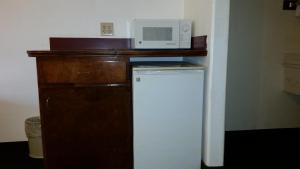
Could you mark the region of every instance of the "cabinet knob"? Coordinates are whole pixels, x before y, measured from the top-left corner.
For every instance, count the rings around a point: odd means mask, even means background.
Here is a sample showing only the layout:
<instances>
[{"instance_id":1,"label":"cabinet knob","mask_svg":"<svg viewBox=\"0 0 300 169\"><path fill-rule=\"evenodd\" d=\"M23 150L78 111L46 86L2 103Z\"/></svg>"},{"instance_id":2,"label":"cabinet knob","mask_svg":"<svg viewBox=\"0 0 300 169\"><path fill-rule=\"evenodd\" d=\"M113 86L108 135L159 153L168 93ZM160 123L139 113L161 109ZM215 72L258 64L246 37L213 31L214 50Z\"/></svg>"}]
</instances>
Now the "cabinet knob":
<instances>
[{"instance_id":1,"label":"cabinet knob","mask_svg":"<svg viewBox=\"0 0 300 169\"><path fill-rule=\"evenodd\" d=\"M46 107L48 107L49 102L50 98L51 97L47 97L46 102Z\"/></svg>"}]
</instances>

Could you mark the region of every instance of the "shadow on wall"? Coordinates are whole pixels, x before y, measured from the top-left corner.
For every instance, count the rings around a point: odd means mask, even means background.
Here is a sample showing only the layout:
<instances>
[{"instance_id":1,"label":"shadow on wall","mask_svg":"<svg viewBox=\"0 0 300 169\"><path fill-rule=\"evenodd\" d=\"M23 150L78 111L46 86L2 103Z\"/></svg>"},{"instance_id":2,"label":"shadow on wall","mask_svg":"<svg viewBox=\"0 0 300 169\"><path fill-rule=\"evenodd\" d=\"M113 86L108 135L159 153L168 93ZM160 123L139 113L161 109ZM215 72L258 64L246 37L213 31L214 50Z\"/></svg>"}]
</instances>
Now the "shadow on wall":
<instances>
[{"instance_id":1,"label":"shadow on wall","mask_svg":"<svg viewBox=\"0 0 300 169\"><path fill-rule=\"evenodd\" d=\"M300 95L291 94L287 92L285 92L289 98L295 102L295 103L300 105ZM300 112L299 111L299 113L300 113Z\"/></svg>"},{"instance_id":2,"label":"shadow on wall","mask_svg":"<svg viewBox=\"0 0 300 169\"><path fill-rule=\"evenodd\" d=\"M27 140L25 133L24 125L25 119L34 115L38 115L38 112L32 112L37 108L33 105L23 105L18 103L6 101L0 99L0 142L1 142L22 141Z\"/></svg>"}]
</instances>

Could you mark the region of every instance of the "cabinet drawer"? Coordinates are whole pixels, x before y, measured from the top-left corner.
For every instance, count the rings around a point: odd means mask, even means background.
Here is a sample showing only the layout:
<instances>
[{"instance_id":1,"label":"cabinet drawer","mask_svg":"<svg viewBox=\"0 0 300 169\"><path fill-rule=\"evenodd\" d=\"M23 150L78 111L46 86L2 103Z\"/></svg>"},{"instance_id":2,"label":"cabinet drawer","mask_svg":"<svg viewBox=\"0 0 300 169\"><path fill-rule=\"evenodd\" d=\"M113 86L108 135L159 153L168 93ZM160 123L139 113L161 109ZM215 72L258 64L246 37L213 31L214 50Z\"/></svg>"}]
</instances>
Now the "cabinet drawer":
<instances>
[{"instance_id":1,"label":"cabinet drawer","mask_svg":"<svg viewBox=\"0 0 300 169\"><path fill-rule=\"evenodd\" d=\"M118 60L106 60L94 58L60 58L56 59L50 58L52 59L43 59L37 60L38 73L39 79L39 83L57 83L68 84L72 83L85 84L100 84L121 83L125 83L127 80L127 62Z\"/></svg>"}]
</instances>

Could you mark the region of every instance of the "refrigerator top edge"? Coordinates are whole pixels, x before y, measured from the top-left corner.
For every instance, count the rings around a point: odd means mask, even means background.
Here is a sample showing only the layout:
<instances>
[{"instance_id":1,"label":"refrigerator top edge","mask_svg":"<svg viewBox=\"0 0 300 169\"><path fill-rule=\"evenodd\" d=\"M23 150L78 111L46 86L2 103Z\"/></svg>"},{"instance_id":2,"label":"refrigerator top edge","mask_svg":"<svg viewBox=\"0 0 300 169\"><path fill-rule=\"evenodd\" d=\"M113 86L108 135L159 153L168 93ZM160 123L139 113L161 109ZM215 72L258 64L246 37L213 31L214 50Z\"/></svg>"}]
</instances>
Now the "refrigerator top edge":
<instances>
[{"instance_id":1,"label":"refrigerator top edge","mask_svg":"<svg viewBox=\"0 0 300 169\"><path fill-rule=\"evenodd\" d=\"M135 71L148 71L155 70L153 71L162 70L205 70L205 68L203 65L199 65L193 64L186 62L136 62L132 64L132 70Z\"/></svg>"},{"instance_id":2,"label":"refrigerator top edge","mask_svg":"<svg viewBox=\"0 0 300 169\"><path fill-rule=\"evenodd\" d=\"M172 70L176 71L183 70L205 70L205 67L201 66L192 66L188 67L174 66L168 66L164 67L158 66L144 66L142 67L133 67L132 70L135 71L157 71Z\"/></svg>"}]
</instances>

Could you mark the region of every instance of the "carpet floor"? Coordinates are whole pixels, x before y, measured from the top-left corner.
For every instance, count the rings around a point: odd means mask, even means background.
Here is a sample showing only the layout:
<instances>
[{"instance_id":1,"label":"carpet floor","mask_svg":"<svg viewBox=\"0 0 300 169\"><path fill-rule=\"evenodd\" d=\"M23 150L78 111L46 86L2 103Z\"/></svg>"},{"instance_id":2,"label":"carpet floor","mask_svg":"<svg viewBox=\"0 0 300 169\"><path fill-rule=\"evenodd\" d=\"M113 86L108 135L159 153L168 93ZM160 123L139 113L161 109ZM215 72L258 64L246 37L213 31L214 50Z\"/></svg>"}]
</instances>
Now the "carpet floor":
<instances>
[{"instance_id":1,"label":"carpet floor","mask_svg":"<svg viewBox=\"0 0 300 169\"><path fill-rule=\"evenodd\" d=\"M278 129L274 130L262 130L240 131L230 131L225 133L225 152L224 161L225 165L221 168L228 169L300 169L300 129ZM27 142L17 142L15 143L0 143L0 169L43 169L43 160L28 158L28 147Z\"/></svg>"}]
</instances>

